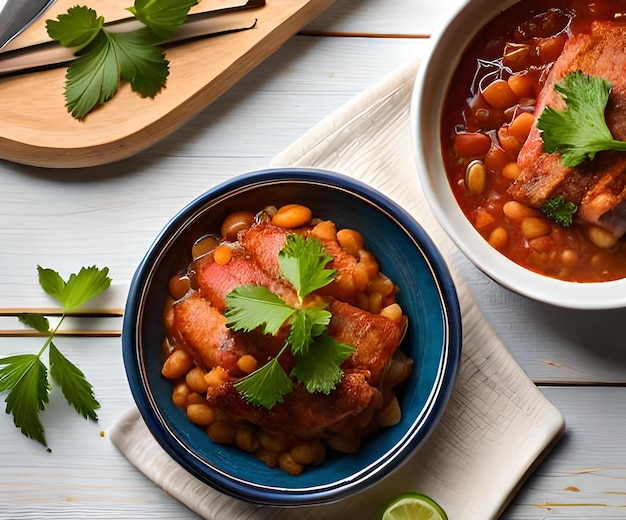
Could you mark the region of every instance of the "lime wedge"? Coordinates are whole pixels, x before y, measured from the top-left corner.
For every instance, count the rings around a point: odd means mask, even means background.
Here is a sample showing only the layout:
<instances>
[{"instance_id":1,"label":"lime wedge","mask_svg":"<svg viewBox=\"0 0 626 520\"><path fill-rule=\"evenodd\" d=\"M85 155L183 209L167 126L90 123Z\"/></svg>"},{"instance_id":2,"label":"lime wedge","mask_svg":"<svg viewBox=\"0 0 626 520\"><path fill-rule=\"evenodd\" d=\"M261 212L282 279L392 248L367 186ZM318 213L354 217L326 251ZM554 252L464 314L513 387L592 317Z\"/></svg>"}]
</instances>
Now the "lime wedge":
<instances>
[{"instance_id":1,"label":"lime wedge","mask_svg":"<svg viewBox=\"0 0 626 520\"><path fill-rule=\"evenodd\" d=\"M405 493L394 500L387 508L382 516L382 520L448 520L446 513L434 500L429 497L419 493Z\"/></svg>"}]
</instances>

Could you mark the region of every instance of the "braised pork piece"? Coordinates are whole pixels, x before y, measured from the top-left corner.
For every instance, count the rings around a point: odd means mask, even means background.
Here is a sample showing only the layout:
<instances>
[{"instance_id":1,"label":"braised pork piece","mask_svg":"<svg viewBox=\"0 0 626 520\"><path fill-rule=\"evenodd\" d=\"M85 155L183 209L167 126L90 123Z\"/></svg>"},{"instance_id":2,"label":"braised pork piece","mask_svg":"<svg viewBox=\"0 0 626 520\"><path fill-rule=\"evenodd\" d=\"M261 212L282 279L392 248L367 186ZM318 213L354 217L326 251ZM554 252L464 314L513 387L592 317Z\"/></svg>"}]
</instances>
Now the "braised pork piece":
<instances>
[{"instance_id":1,"label":"braised pork piece","mask_svg":"<svg viewBox=\"0 0 626 520\"><path fill-rule=\"evenodd\" d=\"M270 208L260 213L251 223L238 231L234 240L209 235L209 245L196 254L187 271L173 277L170 286L171 297L163 310L167 334L163 375L174 382L173 399L185 411L192 422L207 429L208 436L215 442L232 444L252 453L271 467L278 466L292 474L298 474L308 465L322 463L328 447L347 453L358 451L363 439L377 430L397 423L402 415L393 389L411 374L413 362L398 350L408 323L394 297L398 289L381 271L377 261L364 247L360 233L350 230L337 230L332 222L313 220L295 228L287 228L273 224L271 216L276 209ZM302 305L322 303L332 315L326 333L337 340L354 348L352 355L342 363L343 377L335 389L328 394L321 392L309 393L302 384L292 382L292 391L270 408L249 402L235 386L237 382L276 356L287 375L295 365L291 352L282 350L289 333L289 326L283 326L276 335L265 334L259 329L245 332L229 329L225 315L227 295L236 288L247 285L263 286L294 308L300 305L295 287L280 273L279 254L292 232L319 240L332 259L326 268L337 270L330 284L306 297ZM229 251L226 259L217 257L224 246Z\"/></svg>"},{"instance_id":2,"label":"braised pork piece","mask_svg":"<svg viewBox=\"0 0 626 520\"><path fill-rule=\"evenodd\" d=\"M561 112L567 103L555 88L568 74L580 72L610 82L612 86L604 116L614 139L626 142L626 0L598 0L591 3L578 0L525 0L506 9L485 26L465 51L448 89L442 116L441 138L443 159L452 191L466 217L490 245L521 266L547 276L573 282L602 282L626 278L626 152L602 151L574 167L564 167L560 153L547 153L537 123L547 105ZM555 218L546 208L560 199L574 209L571 222Z\"/></svg>"},{"instance_id":3,"label":"braised pork piece","mask_svg":"<svg viewBox=\"0 0 626 520\"><path fill-rule=\"evenodd\" d=\"M531 207L539 208L551 197L561 195L578 205L578 216L581 220L607 228L619 238L626 232L626 154L610 151L599 154L597 158L572 168L563 167L559 154L543 154L541 133L535 124L521 150L517 160L522 172L509 189L509 193L517 200ZM554 90L554 85L559 82L569 73L581 71L589 75L604 78L613 84L605 114L607 124L614 138L618 140L626 140L626 24L602 21L592 23L590 32L575 34L570 38L552 68L549 76L537 99L535 114L540 115L547 105L561 110L565 108L563 98Z\"/></svg>"}]
</instances>

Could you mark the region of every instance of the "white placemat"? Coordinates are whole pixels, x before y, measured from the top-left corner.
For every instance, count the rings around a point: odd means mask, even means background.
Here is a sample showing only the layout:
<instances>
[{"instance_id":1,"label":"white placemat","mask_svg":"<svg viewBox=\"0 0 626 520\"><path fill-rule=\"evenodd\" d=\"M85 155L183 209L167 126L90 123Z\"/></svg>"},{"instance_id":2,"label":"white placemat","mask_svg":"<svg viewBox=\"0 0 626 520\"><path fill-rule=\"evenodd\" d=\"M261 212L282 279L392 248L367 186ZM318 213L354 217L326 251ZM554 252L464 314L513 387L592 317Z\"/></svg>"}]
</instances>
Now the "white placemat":
<instances>
[{"instance_id":1,"label":"white placemat","mask_svg":"<svg viewBox=\"0 0 626 520\"><path fill-rule=\"evenodd\" d=\"M462 360L454 392L440 423L424 445L398 470L364 493L336 504L298 509L281 509L251 505L223 495L191 476L168 456L152 437L136 409L131 410L111 429L110 438L127 459L158 485L207 520L322 520L341 518L377 519L388 502L403 491L419 491L432 497L442 505L451 519L485 520L498 518L528 475L559 439L564 429L564 417L532 383L477 307L467 286L456 270L454 260L460 253L434 220L418 184L413 157L409 116L411 96L419 59L415 59L352 100L318 124L274 159L271 166L303 166L329 169L356 177L383 192L407 209L430 235L448 261L459 293L464 331Z\"/></svg>"}]
</instances>

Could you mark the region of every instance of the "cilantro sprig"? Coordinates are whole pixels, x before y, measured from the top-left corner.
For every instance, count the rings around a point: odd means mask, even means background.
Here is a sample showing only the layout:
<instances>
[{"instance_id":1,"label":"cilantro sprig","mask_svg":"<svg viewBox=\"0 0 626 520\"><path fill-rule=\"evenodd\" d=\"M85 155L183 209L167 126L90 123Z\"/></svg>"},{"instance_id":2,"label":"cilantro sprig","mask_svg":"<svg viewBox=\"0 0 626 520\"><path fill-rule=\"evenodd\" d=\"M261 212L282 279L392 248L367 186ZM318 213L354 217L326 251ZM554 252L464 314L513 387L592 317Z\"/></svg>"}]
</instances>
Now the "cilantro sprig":
<instances>
[{"instance_id":1,"label":"cilantro sprig","mask_svg":"<svg viewBox=\"0 0 626 520\"><path fill-rule=\"evenodd\" d=\"M292 307L267 288L255 285L243 285L232 290L226 297L227 309L225 315L230 329L247 332L261 327L264 334L276 335L282 327L289 326L289 332L285 343L278 354L254 372L235 383L235 386L248 402L270 409L284 400L284 396L291 392L293 387L292 378L305 387L308 392L330 393L342 379L343 372L340 366L354 351L354 347L338 341L325 332L332 316L323 306L303 306L304 298L314 291L327 285L334 279L336 271L324 268L332 259L326 252L321 242L313 238L306 238L298 234L289 234L279 256L279 264L282 275L296 288L299 306ZM288 376L278 359L289 348L295 360L295 366Z\"/></svg>"},{"instance_id":2,"label":"cilantro sprig","mask_svg":"<svg viewBox=\"0 0 626 520\"><path fill-rule=\"evenodd\" d=\"M554 88L566 100L567 110L560 111L549 106L544 109L536 125L542 132L543 150L548 153L560 152L563 165L567 167L575 167L587 159L593 160L598 152L606 150L626 151L626 142L614 139L606 123L605 112L612 86L610 82L602 78L588 75L580 71L566 75Z\"/></svg>"},{"instance_id":3,"label":"cilantro sprig","mask_svg":"<svg viewBox=\"0 0 626 520\"><path fill-rule=\"evenodd\" d=\"M67 13L59 15L56 20L46 20L47 34L63 46L73 49L78 58L69 65L66 75L65 92L66 106L73 117L82 121L93 108L113 98L118 90L121 80L127 81L133 91L143 97L154 98L163 88L169 74L169 63L159 45L171 37L186 20L189 11L199 0L135 0L135 4L127 9L145 26L123 34L106 29L104 17L97 15L96 11L86 6L75 6L68 9Z\"/></svg>"},{"instance_id":4,"label":"cilantro sprig","mask_svg":"<svg viewBox=\"0 0 626 520\"><path fill-rule=\"evenodd\" d=\"M59 386L69 405L86 419L97 420L96 411L100 406L94 395L93 388L81 370L62 354L53 341L57 331L67 314L104 291L110 286L111 280L108 276L108 268L84 267L76 274L71 274L66 282L56 271L38 266L39 283L44 291L59 302L63 309L62 315L56 327L52 328L48 319L45 315L37 313L23 313L18 316L18 321L48 337L37 354L18 354L0 359L0 392L8 392L6 399L6 412L13 415L15 425L27 437L47 446L44 428L39 418L39 413L45 409L48 403L51 386L48 377L48 369L42 360L45 350L49 351L49 372L55 383Z\"/></svg>"}]
</instances>

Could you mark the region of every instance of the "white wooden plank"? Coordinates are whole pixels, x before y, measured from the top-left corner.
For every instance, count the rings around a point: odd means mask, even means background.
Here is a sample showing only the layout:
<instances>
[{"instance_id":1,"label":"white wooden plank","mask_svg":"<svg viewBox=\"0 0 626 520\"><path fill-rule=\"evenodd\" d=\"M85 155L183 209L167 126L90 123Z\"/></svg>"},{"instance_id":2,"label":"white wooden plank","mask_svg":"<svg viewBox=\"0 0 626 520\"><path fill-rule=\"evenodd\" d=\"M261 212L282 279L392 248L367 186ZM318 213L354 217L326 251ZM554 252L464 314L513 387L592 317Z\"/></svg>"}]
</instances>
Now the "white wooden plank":
<instances>
[{"instance_id":1,"label":"white wooden plank","mask_svg":"<svg viewBox=\"0 0 626 520\"><path fill-rule=\"evenodd\" d=\"M450 0L436 4L429 0L335 0L337 1L308 25L306 29L318 31L356 33L424 35L430 34L438 29L464 1L460 0Z\"/></svg>"},{"instance_id":2,"label":"white wooden plank","mask_svg":"<svg viewBox=\"0 0 626 520\"><path fill-rule=\"evenodd\" d=\"M500 520L527 520L555 517L573 519L623 518L626 505L626 452L623 445L623 433L626 428L626 388L584 388L563 387L559 388L544 388L543 392L566 415L567 427L565 436L531 478Z\"/></svg>"},{"instance_id":3,"label":"white wooden plank","mask_svg":"<svg viewBox=\"0 0 626 520\"><path fill-rule=\"evenodd\" d=\"M52 303L37 286L36 264L60 270L65 277L85 265L109 266L114 282L127 284L140 260L157 233L180 208L210 187L234 175L266 167L272 157L323 117L405 61L422 46L419 41L297 37L275 55L181 130L137 158L104 167L66 171L39 169L8 163L0 163L0 184L3 188L0 209L0 307L45 307Z\"/></svg>"}]
</instances>

